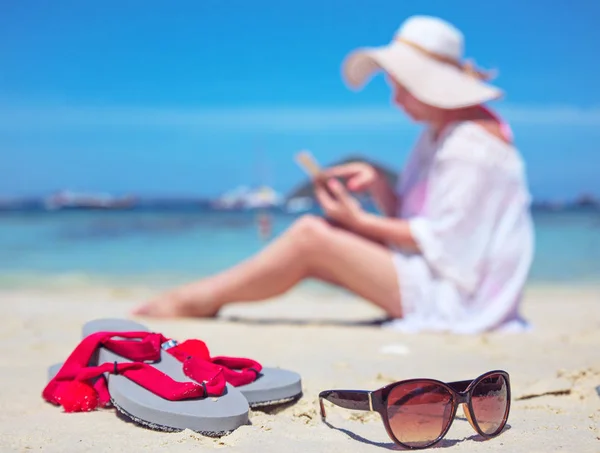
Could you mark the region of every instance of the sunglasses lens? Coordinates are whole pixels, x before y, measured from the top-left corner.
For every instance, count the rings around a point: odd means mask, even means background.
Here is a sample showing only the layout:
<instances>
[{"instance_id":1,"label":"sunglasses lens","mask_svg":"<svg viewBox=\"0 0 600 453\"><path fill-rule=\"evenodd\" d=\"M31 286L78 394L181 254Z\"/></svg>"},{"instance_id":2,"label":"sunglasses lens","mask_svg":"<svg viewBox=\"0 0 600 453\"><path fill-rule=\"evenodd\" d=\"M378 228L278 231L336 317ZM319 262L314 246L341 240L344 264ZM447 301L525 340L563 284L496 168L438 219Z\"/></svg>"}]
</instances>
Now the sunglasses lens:
<instances>
[{"instance_id":1,"label":"sunglasses lens","mask_svg":"<svg viewBox=\"0 0 600 453\"><path fill-rule=\"evenodd\" d=\"M483 379L473 388L472 397L472 402L473 414L477 423L482 431L487 435L493 435L499 433L504 426L508 415L507 411L509 406L508 395L508 385L504 376L499 374L494 374L488 376Z\"/></svg>"},{"instance_id":2,"label":"sunglasses lens","mask_svg":"<svg viewBox=\"0 0 600 453\"><path fill-rule=\"evenodd\" d=\"M398 440L409 447L425 447L436 441L446 430L451 420L453 408L452 396L447 389L432 381L416 381L411 383L401 384L392 389L388 397L387 412L391 430Z\"/></svg>"}]
</instances>

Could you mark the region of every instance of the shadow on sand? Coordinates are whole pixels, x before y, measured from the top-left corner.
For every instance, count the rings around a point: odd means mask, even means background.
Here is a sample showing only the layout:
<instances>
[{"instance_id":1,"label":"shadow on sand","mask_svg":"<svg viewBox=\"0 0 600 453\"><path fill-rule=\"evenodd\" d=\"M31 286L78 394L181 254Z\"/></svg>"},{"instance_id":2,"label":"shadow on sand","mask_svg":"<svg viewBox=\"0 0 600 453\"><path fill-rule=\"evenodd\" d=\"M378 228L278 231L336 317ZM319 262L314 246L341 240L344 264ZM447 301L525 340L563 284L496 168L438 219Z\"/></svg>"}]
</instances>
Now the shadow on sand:
<instances>
[{"instance_id":1,"label":"shadow on sand","mask_svg":"<svg viewBox=\"0 0 600 453\"><path fill-rule=\"evenodd\" d=\"M249 325L278 325L301 326L336 326L359 327L381 327L381 325L394 319L387 317L359 320L345 320L323 319L308 319L286 318L251 318L240 316L220 316L219 319L226 322L237 323Z\"/></svg>"},{"instance_id":2,"label":"shadow on sand","mask_svg":"<svg viewBox=\"0 0 600 453\"><path fill-rule=\"evenodd\" d=\"M376 442L354 433L346 429L336 427L325 421L324 423L329 427L345 434L350 438L361 443L387 449L387 450L398 451L413 451L402 447L392 442ZM473 441L477 442L494 441L491 439L486 439L476 433L470 436L460 439L449 439L446 437L433 446L428 448L434 449L447 448L452 447L465 441ZM505 427L500 435L501 435L512 427L507 423ZM456 419L466 421L466 418L456 416Z\"/></svg>"}]
</instances>

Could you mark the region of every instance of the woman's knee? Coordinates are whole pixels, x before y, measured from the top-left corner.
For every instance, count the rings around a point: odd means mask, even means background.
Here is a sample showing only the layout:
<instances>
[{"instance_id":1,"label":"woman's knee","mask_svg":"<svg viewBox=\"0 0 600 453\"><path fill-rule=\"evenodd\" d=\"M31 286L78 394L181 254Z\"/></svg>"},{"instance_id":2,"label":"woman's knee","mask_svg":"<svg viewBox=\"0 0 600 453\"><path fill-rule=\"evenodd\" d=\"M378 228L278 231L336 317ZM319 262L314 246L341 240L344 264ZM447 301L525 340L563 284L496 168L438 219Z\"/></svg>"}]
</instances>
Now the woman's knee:
<instances>
[{"instance_id":1,"label":"woman's knee","mask_svg":"<svg viewBox=\"0 0 600 453\"><path fill-rule=\"evenodd\" d=\"M320 217L312 215L304 215L295 222L290 229L289 232L294 245L306 252L309 252L317 250L326 242L332 231L332 228L327 221Z\"/></svg>"}]
</instances>

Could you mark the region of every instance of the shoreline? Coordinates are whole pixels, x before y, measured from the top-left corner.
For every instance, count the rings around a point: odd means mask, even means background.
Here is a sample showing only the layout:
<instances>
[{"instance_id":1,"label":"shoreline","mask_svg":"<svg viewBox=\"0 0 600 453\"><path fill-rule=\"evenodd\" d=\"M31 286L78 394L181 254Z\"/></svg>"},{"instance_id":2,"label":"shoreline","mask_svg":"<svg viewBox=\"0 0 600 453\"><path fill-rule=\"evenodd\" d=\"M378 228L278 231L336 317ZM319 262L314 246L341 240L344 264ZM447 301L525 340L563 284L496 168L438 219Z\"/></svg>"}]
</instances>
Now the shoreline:
<instances>
[{"instance_id":1,"label":"shoreline","mask_svg":"<svg viewBox=\"0 0 600 453\"><path fill-rule=\"evenodd\" d=\"M207 277L213 274L187 274L179 272L163 272L120 274L109 274L82 272L0 272L0 291L25 290L32 288L39 289L48 289L105 288L109 287L122 288L159 288L173 286ZM589 278L579 279L567 279L563 280L530 278L526 284L526 288L557 287L569 287L600 288L600 276L590 276ZM312 279L300 284L301 288L330 288L332 286ZM216 268L214 274L220 271Z\"/></svg>"}]
</instances>

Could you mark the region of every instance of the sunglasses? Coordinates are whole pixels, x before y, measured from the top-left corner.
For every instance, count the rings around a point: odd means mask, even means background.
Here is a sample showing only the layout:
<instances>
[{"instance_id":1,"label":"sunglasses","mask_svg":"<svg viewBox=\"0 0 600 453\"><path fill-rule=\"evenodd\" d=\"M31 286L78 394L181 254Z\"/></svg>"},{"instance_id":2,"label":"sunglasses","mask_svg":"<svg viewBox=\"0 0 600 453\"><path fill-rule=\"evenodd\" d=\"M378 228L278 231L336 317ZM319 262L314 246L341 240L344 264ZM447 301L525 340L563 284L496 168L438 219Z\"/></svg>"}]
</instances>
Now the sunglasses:
<instances>
[{"instance_id":1,"label":"sunglasses","mask_svg":"<svg viewBox=\"0 0 600 453\"><path fill-rule=\"evenodd\" d=\"M446 383L432 379L412 379L393 383L374 391L358 390L326 390L319 393L319 399L322 421L327 420L323 401L326 400L337 406L354 410L374 411L380 414L389 437L397 444L407 449L417 449L429 447L440 441L447 433L455 417L458 406L462 405L466 418L477 433L486 439L500 434L506 424L510 408L511 395L509 375L506 371L496 370L485 373L473 380Z\"/></svg>"}]
</instances>

